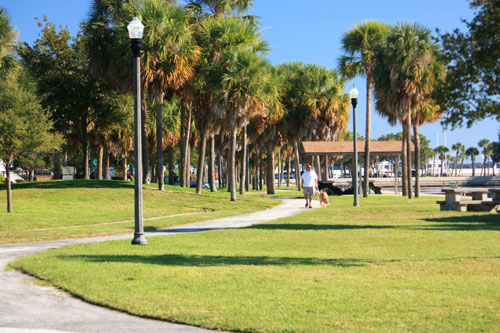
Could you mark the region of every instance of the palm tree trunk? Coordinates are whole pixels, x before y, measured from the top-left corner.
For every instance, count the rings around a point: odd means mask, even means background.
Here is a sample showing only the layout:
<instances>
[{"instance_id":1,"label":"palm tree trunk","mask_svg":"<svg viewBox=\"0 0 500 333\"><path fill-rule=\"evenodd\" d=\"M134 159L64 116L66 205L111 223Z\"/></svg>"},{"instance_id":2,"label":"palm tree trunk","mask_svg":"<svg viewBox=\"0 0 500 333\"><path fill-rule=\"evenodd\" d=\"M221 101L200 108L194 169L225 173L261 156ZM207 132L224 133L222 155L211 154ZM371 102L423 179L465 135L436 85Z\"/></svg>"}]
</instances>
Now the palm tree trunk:
<instances>
[{"instance_id":1,"label":"palm tree trunk","mask_svg":"<svg viewBox=\"0 0 500 333\"><path fill-rule=\"evenodd\" d=\"M406 133L406 126L404 122L403 124L403 128L402 147L402 171L401 169L402 177L401 185L402 187L402 196L407 196L408 191L407 182L407 165L406 167L407 162L407 158L406 156L407 152L406 147L407 143L406 142L407 138Z\"/></svg>"},{"instance_id":2,"label":"palm tree trunk","mask_svg":"<svg viewBox=\"0 0 500 333\"><path fill-rule=\"evenodd\" d=\"M301 183L300 164L299 152L298 143L296 139L294 142L295 161L295 165L296 169L295 174L296 184L299 191L301 191Z\"/></svg>"},{"instance_id":3,"label":"palm tree trunk","mask_svg":"<svg viewBox=\"0 0 500 333\"><path fill-rule=\"evenodd\" d=\"M110 177L110 155L109 150L107 145L104 145L104 179L108 180L112 179Z\"/></svg>"},{"instance_id":4,"label":"palm tree trunk","mask_svg":"<svg viewBox=\"0 0 500 333\"><path fill-rule=\"evenodd\" d=\"M141 129L142 141L142 145L143 179L143 183L146 184L150 183L151 176L149 168L149 151L147 134L146 119L146 111L143 103L141 107Z\"/></svg>"},{"instance_id":5,"label":"palm tree trunk","mask_svg":"<svg viewBox=\"0 0 500 333\"><path fill-rule=\"evenodd\" d=\"M275 194L275 184L274 177L275 179L274 168L275 164L274 163L274 153L275 147L273 144L269 144L267 154L266 182L267 184L267 194Z\"/></svg>"},{"instance_id":6,"label":"palm tree trunk","mask_svg":"<svg viewBox=\"0 0 500 333\"><path fill-rule=\"evenodd\" d=\"M156 170L157 178L158 189L163 192L164 188L163 165L164 164L163 157L163 140L162 136L163 130L163 122L162 118L163 110L163 94L158 94L156 101L156 136L157 158L157 166Z\"/></svg>"},{"instance_id":7,"label":"palm tree trunk","mask_svg":"<svg viewBox=\"0 0 500 333\"><path fill-rule=\"evenodd\" d=\"M222 188L223 186L223 178L222 159L222 155L220 152L218 155L218 165L219 181L219 188Z\"/></svg>"},{"instance_id":8,"label":"palm tree trunk","mask_svg":"<svg viewBox=\"0 0 500 333\"><path fill-rule=\"evenodd\" d=\"M258 155L259 163L259 167L258 171L259 175L259 184L258 182L259 191L262 191L263 189L264 178L263 165L262 152L263 151L259 150L259 157Z\"/></svg>"},{"instance_id":9,"label":"palm tree trunk","mask_svg":"<svg viewBox=\"0 0 500 333\"><path fill-rule=\"evenodd\" d=\"M242 137L242 144L241 173L241 178L240 187L239 192L240 190L240 195L244 195L245 193L245 187L246 171L247 147L247 128L246 124L243 128Z\"/></svg>"},{"instance_id":10,"label":"palm tree trunk","mask_svg":"<svg viewBox=\"0 0 500 333\"><path fill-rule=\"evenodd\" d=\"M315 155L314 158L314 163L316 171L320 181L323 180L322 177L322 170L320 161L320 157L319 155Z\"/></svg>"},{"instance_id":11,"label":"palm tree trunk","mask_svg":"<svg viewBox=\"0 0 500 333\"><path fill-rule=\"evenodd\" d=\"M291 164L290 166L291 161L291 157L289 153L287 155L287 179L286 184L287 182L287 187L290 187L291 169Z\"/></svg>"},{"instance_id":12,"label":"palm tree trunk","mask_svg":"<svg viewBox=\"0 0 500 333\"><path fill-rule=\"evenodd\" d=\"M369 176L370 154L370 138L371 132L370 134L371 120L371 80L372 82L371 76L367 76L366 85L366 121L365 144L365 151L364 170L365 170L363 186L363 196L368 198L369 192Z\"/></svg>"},{"instance_id":13,"label":"palm tree trunk","mask_svg":"<svg viewBox=\"0 0 500 333\"><path fill-rule=\"evenodd\" d=\"M231 197L230 201L236 201L236 172L235 168L236 156L236 141L237 131L235 127L234 126L231 130L230 149L230 158L228 162L229 176L229 184Z\"/></svg>"},{"instance_id":14,"label":"palm tree trunk","mask_svg":"<svg viewBox=\"0 0 500 333\"><path fill-rule=\"evenodd\" d=\"M186 174L185 179L185 187L190 187L191 177L191 148L189 140L189 138L188 138L186 146L187 153L186 156L186 165L185 170Z\"/></svg>"},{"instance_id":15,"label":"palm tree trunk","mask_svg":"<svg viewBox=\"0 0 500 333\"><path fill-rule=\"evenodd\" d=\"M322 156L320 157L322 168L322 180L323 180L327 181L328 179L329 168L328 167L328 156Z\"/></svg>"},{"instance_id":16,"label":"palm tree trunk","mask_svg":"<svg viewBox=\"0 0 500 333\"><path fill-rule=\"evenodd\" d=\"M104 156L103 150L103 146L104 145L100 144L98 146L98 162L97 166L96 175L95 179L101 180L103 179L102 174L103 176L103 154Z\"/></svg>"},{"instance_id":17,"label":"palm tree trunk","mask_svg":"<svg viewBox=\"0 0 500 333\"><path fill-rule=\"evenodd\" d=\"M189 187L190 185L190 144L189 139L190 141L191 123L192 113L191 108L187 108L186 113L185 125L184 150L184 157L185 155L184 164L184 176L181 181L182 182L184 183L183 187Z\"/></svg>"},{"instance_id":18,"label":"palm tree trunk","mask_svg":"<svg viewBox=\"0 0 500 333\"><path fill-rule=\"evenodd\" d=\"M415 168L416 172L415 181L415 197L420 197L420 157L421 159L420 152L420 140L418 132L418 126L416 122L413 125L414 134L415 140Z\"/></svg>"},{"instance_id":19,"label":"palm tree trunk","mask_svg":"<svg viewBox=\"0 0 500 333\"><path fill-rule=\"evenodd\" d=\"M476 165L475 160L475 155L471 155L472 167L473 168L472 171L472 175L474 178L475 174L475 169Z\"/></svg>"},{"instance_id":20,"label":"palm tree trunk","mask_svg":"<svg viewBox=\"0 0 500 333\"><path fill-rule=\"evenodd\" d=\"M181 120L180 124L181 128L180 140L179 144L180 148L180 160L179 165L180 187L184 187L185 168L186 154L185 146L186 126L185 124L186 120L186 108L183 106L181 106Z\"/></svg>"},{"instance_id":21,"label":"palm tree trunk","mask_svg":"<svg viewBox=\"0 0 500 333\"><path fill-rule=\"evenodd\" d=\"M256 153L255 151L255 176L256 182L255 180L256 185L255 190L260 190L260 166L261 162L260 157L260 149L257 143L255 146Z\"/></svg>"},{"instance_id":22,"label":"palm tree trunk","mask_svg":"<svg viewBox=\"0 0 500 333\"><path fill-rule=\"evenodd\" d=\"M408 194L408 198L412 198L413 197L412 188L412 173L411 152L411 123L412 125L411 116L411 111L409 108L407 116L408 117L407 122L407 133L406 131L407 139L407 168Z\"/></svg>"},{"instance_id":23,"label":"palm tree trunk","mask_svg":"<svg viewBox=\"0 0 500 333\"><path fill-rule=\"evenodd\" d=\"M83 161L83 173L85 181L90 179L89 174L89 158L88 139L88 135L86 129L82 132L82 141Z\"/></svg>"},{"instance_id":24,"label":"palm tree trunk","mask_svg":"<svg viewBox=\"0 0 500 333\"><path fill-rule=\"evenodd\" d=\"M200 194L202 190L203 177L205 166L206 143L207 141L206 133L206 129L202 129L200 135L199 155L198 164L197 176L196 185L196 193Z\"/></svg>"},{"instance_id":25,"label":"palm tree trunk","mask_svg":"<svg viewBox=\"0 0 500 333\"><path fill-rule=\"evenodd\" d=\"M281 188L281 185L283 173L283 167L281 155L281 148L279 148L278 151L278 159L277 163L278 171L278 188Z\"/></svg>"},{"instance_id":26,"label":"palm tree trunk","mask_svg":"<svg viewBox=\"0 0 500 333\"><path fill-rule=\"evenodd\" d=\"M399 188L398 179L399 167L400 157L401 156L397 155L395 156L394 165L394 191L397 196Z\"/></svg>"},{"instance_id":27,"label":"palm tree trunk","mask_svg":"<svg viewBox=\"0 0 500 333\"><path fill-rule=\"evenodd\" d=\"M124 181L128 181L127 172L127 170L128 172L127 167L128 162L127 155L126 153L123 157L122 165L124 177Z\"/></svg>"},{"instance_id":28,"label":"palm tree trunk","mask_svg":"<svg viewBox=\"0 0 500 333\"><path fill-rule=\"evenodd\" d=\"M211 135L210 138L209 142L210 146L209 159L209 181L211 192L217 192L216 182L215 175L215 140L214 135ZM219 173L219 179L220 177L220 171Z\"/></svg>"},{"instance_id":29,"label":"palm tree trunk","mask_svg":"<svg viewBox=\"0 0 500 333\"><path fill-rule=\"evenodd\" d=\"M171 185L173 185L174 181L174 175L175 169L174 164L173 147L168 145L167 150L168 167L169 171L169 178L168 183Z\"/></svg>"}]
</instances>

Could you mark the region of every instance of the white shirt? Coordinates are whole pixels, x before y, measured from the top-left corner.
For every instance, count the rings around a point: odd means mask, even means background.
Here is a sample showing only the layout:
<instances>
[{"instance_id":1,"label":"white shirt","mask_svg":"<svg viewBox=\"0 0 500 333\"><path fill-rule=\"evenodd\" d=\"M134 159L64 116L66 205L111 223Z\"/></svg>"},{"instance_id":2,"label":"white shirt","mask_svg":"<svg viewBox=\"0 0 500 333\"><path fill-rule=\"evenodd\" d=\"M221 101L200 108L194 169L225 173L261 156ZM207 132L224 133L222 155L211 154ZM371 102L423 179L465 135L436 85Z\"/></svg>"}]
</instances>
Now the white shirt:
<instances>
[{"instance_id":1,"label":"white shirt","mask_svg":"<svg viewBox=\"0 0 500 333\"><path fill-rule=\"evenodd\" d=\"M316 180L319 178L314 170L309 171L305 171L302 176L302 178L304 181L304 187L316 187Z\"/></svg>"}]
</instances>

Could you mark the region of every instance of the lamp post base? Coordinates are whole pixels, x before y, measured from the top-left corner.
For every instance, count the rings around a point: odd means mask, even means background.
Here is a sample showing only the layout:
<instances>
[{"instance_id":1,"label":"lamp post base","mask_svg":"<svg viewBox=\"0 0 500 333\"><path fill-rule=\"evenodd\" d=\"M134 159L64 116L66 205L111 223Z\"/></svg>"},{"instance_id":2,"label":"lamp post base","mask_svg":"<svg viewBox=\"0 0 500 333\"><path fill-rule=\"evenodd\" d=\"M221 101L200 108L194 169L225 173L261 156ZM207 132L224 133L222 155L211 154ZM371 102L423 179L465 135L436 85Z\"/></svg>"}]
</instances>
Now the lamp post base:
<instances>
[{"instance_id":1,"label":"lamp post base","mask_svg":"<svg viewBox=\"0 0 500 333\"><path fill-rule=\"evenodd\" d=\"M139 234L135 233L132 242L133 245L147 245L147 241L143 233Z\"/></svg>"}]
</instances>

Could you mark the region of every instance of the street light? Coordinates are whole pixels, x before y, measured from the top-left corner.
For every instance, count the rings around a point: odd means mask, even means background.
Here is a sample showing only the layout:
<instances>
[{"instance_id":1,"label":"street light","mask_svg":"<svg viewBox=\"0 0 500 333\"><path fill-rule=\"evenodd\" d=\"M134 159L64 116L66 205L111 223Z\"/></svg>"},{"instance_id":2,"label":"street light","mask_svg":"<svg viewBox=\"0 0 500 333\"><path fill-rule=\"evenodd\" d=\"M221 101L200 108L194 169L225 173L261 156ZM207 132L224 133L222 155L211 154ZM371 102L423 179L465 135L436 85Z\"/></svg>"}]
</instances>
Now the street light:
<instances>
[{"instance_id":1,"label":"street light","mask_svg":"<svg viewBox=\"0 0 500 333\"><path fill-rule=\"evenodd\" d=\"M134 137L135 165L135 189L134 194L135 210L135 230L132 244L137 245L146 245L147 241L144 235L143 214L142 173L143 175L142 164L142 153L141 130L141 91L140 68L140 55L142 47L142 39L144 26L137 17L134 17L127 27L131 41L131 47L134 59Z\"/></svg>"},{"instance_id":2,"label":"street light","mask_svg":"<svg viewBox=\"0 0 500 333\"><path fill-rule=\"evenodd\" d=\"M353 189L354 199L353 206L359 206L358 195L358 162L357 143L356 120L356 109L357 103L358 91L354 85L350 92L351 102L353 109L353 156L354 164L352 178Z\"/></svg>"}]
</instances>

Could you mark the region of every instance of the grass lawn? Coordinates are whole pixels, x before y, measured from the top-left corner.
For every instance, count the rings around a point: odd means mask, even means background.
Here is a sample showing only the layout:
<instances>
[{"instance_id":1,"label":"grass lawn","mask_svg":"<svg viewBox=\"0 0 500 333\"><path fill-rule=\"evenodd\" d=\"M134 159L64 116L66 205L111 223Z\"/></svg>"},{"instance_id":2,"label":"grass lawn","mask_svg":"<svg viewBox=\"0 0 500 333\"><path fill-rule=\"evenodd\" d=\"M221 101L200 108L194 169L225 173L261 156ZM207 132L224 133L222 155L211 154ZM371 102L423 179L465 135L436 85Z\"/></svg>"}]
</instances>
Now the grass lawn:
<instances>
[{"instance_id":1,"label":"grass lawn","mask_svg":"<svg viewBox=\"0 0 500 333\"><path fill-rule=\"evenodd\" d=\"M16 260L11 266L37 276L88 301L140 315L217 329L239 331L308 332L333 331L441 331L446 332L483 331L498 332L500 320L500 219L498 214L479 213L440 212L435 198L427 197L410 200L400 197L379 196L360 199L361 207L352 207L352 197L333 197L333 203L325 209L314 209L295 216L247 228L148 238L148 246L132 246L128 240L66 247Z\"/></svg>"},{"instance_id":2,"label":"grass lawn","mask_svg":"<svg viewBox=\"0 0 500 333\"><path fill-rule=\"evenodd\" d=\"M134 233L134 186L132 182L96 180L62 180L58 181L21 183L13 185L13 213L6 213L6 197L5 186L0 187L0 244L31 242L80 237L99 236L115 234ZM145 230L151 230L198 221L212 219L232 215L239 215L272 207L280 202L255 193L238 197L238 202L229 202L229 192L222 190L214 194L204 189L202 194L196 194L194 189L166 185L164 193L151 186L143 190Z\"/></svg>"}]
</instances>

